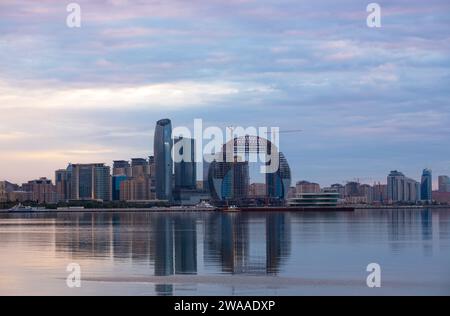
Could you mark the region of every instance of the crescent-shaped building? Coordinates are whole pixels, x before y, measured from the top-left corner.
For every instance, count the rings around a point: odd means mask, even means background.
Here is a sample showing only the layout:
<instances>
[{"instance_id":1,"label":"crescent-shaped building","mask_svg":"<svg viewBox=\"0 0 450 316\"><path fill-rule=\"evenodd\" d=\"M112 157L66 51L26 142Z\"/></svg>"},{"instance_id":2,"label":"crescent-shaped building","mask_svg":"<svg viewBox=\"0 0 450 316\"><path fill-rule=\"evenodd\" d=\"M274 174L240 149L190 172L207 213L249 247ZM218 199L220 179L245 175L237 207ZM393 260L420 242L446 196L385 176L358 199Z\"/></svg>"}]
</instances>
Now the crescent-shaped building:
<instances>
[{"instance_id":1,"label":"crescent-shaped building","mask_svg":"<svg viewBox=\"0 0 450 316\"><path fill-rule=\"evenodd\" d=\"M278 167L274 170L266 171L265 177L266 195L265 200L271 204L284 204L287 197L289 188L291 184L291 173L289 165L285 157L272 142L264 138L257 136L250 136L248 135L235 138L224 145L221 152L215 155L215 159L211 163L208 172L208 183L213 201L231 203L240 205L248 203L250 182L249 171L250 156L259 157L261 153L267 162L262 164L269 167L270 163L270 157L278 156Z\"/></svg>"}]
</instances>

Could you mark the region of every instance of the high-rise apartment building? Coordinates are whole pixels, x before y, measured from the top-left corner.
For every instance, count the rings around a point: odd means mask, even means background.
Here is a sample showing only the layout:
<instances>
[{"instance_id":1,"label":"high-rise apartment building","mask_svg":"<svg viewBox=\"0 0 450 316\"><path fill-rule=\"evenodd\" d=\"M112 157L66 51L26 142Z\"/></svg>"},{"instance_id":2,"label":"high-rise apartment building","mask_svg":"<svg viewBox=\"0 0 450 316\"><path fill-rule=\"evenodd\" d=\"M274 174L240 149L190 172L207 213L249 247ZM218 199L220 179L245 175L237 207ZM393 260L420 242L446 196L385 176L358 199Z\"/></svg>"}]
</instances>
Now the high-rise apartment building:
<instances>
[{"instance_id":1,"label":"high-rise apartment building","mask_svg":"<svg viewBox=\"0 0 450 316\"><path fill-rule=\"evenodd\" d=\"M155 166L154 157L150 156L148 160L144 158L131 158L131 164L127 161L122 160L118 161L114 161L113 173L115 173L112 178L112 196L113 200L132 201L144 201L155 199L154 186L155 188Z\"/></svg>"},{"instance_id":2,"label":"high-rise apartment building","mask_svg":"<svg viewBox=\"0 0 450 316\"><path fill-rule=\"evenodd\" d=\"M339 199L343 199L345 196L345 187L341 184L332 184L330 188L335 191L339 193Z\"/></svg>"},{"instance_id":3,"label":"high-rise apartment building","mask_svg":"<svg viewBox=\"0 0 450 316\"><path fill-rule=\"evenodd\" d=\"M72 164L71 189L71 199L76 200L94 200L111 201L111 182L110 167L106 166L102 163L97 163L93 164Z\"/></svg>"},{"instance_id":4,"label":"high-rise apartment building","mask_svg":"<svg viewBox=\"0 0 450 316\"><path fill-rule=\"evenodd\" d=\"M152 199L151 192L151 178L147 176L140 176L135 178L131 178L121 181L120 186L120 200L125 201L144 201Z\"/></svg>"},{"instance_id":5,"label":"high-rise apartment building","mask_svg":"<svg viewBox=\"0 0 450 316\"><path fill-rule=\"evenodd\" d=\"M449 176L443 175L442 175L438 177L438 184L439 186L438 191L441 192L450 192L450 180Z\"/></svg>"},{"instance_id":6,"label":"high-rise apartment building","mask_svg":"<svg viewBox=\"0 0 450 316\"><path fill-rule=\"evenodd\" d=\"M345 186L345 196L348 197L354 197L361 196L361 185L359 182L351 181L352 182L347 182L347 184Z\"/></svg>"},{"instance_id":7,"label":"high-rise apartment building","mask_svg":"<svg viewBox=\"0 0 450 316\"><path fill-rule=\"evenodd\" d=\"M131 177L132 175L132 170L129 162L125 160L117 160L113 162L113 176L124 176Z\"/></svg>"},{"instance_id":8,"label":"high-rise apartment building","mask_svg":"<svg viewBox=\"0 0 450 316\"><path fill-rule=\"evenodd\" d=\"M19 188L20 187L16 184L11 183L7 181L0 181L0 202L5 202L10 200L10 194L13 192L18 190Z\"/></svg>"},{"instance_id":9,"label":"high-rise apartment building","mask_svg":"<svg viewBox=\"0 0 450 316\"><path fill-rule=\"evenodd\" d=\"M56 195L56 199L58 202L63 201L69 200L71 197L71 182L72 168L70 164L67 169L63 169L57 170L55 172L55 179Z\"/></svg>"},{"instance_id":10,"label":"high-rise apartment building","mask_svg":"<svg viewBox=\"0 0 450 316\"><path fill-rule=\"evenodd\" d=\"M132 158L131 163L131 174L134 178L146 176L150 174L149 169L149 163L146 159L142 158Z\"/></svg>"},{"instance_id":11,"label":"high-rise apartment building","mask_svg":"<svg viewBox=\"0 0 450 316\"><path fill-rule=\"evenodd\" d=\"M51 180L43 177L39 179L30 181L28 183L24 183L22 186L23 191L31 193L31 200L40 203L48 203L46 204L56 203L56 189Z\"/></svg>"},{"instance_id":12,"label":"high-rise apartment building","mask_svg":"<svg viewBox=\"0 0 450 316\"><path fill-rule=\"evenodd\" d=\"M319 193L321 190L320 186L318 183L314 183L306 181L300 181L296 183L296 192L299 193Z\"/></svg>"},{"instance_id":13,"label":"high-rise apartment building","mask_svg":"<svg viewBox=\"0 0 450 316\"><path fill-rule=\"evenodd\" d=\"M373 187L373 201L379 203L386 203L388 200L388 196L387 192L388 192L387 186L386 184L376 183Z\"/></svg>"},{"instance_id":14,"label":"high-rise apartment building","mask_svg":"<svg viewBox=\"0 0 450 316\"><path fill-rule=\"evenodd\" d=\"M388 194L388 200L391 202L408 202L412 203L417 202L420 198L420 183L412 179L408 178L402 173L396 170L394 170L389 174L387 178Z\"/></svg>"},{"instance_id":15,"label":"high-rise apartment building","mask_svg":"<svg viewBox=\"0 0 450 316\"><path fill-rule=\"evenodd\" d=\"M360 187L360 195L364 197L367 204L369 204L373 203L374 199L374 191L373 187L367 184L362 184Z\"/></svg>"}]
</instances>

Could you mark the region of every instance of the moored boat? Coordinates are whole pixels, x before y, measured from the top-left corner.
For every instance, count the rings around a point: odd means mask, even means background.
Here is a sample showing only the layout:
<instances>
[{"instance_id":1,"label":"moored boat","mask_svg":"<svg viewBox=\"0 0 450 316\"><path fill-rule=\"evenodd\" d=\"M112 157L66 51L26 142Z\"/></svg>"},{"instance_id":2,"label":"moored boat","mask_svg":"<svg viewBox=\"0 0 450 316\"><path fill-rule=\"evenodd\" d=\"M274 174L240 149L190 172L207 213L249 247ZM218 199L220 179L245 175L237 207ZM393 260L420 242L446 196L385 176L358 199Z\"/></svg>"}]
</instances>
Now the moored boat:
<instances>
[{"instance_id":1,"label":"moored boat","mask_svg":"<svg viewBox=\"0 0 450 316\"><path fill-rule=\"evenodd\" d=\"M47 210L45 208L37 207L25 206L20 203L19 204L15 206L8 210L10 212L30 212L43 211Z\"/></svg>"},{"instance_id":2,"label":"moored boat","mask_svg":"<svg viewBox=\"0 0 450 316\"><path fill-rule=\"evenodd\" d=\"M225 209L223 210L226 212L237 212L241 211L237 206L233 205L232 205L230 206L229 206Z\"/></svg>"}]
</instances>

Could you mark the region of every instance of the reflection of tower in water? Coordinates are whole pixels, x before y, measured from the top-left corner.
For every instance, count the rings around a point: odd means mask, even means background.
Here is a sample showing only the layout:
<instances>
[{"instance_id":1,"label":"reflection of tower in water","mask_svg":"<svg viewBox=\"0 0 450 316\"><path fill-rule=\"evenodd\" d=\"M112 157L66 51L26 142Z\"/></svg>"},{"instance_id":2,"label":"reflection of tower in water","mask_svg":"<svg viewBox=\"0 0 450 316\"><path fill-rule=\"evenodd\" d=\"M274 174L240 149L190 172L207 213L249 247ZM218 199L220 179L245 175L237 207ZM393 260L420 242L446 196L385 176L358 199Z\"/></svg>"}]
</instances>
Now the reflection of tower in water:
<instances>
[{"instance_id":1,"label":"reflection of tower in water","mask_svg":"<svg viewBox=\"0 0 450 316\"><path fill-rule=\"evenodd\" d=\"M77 214L63 213L56 216L55 242L56 252L69 253L73 259L95 257L109 257L111 254L111 216L108 214L97 214L87 213Z\"/></svg>"},{"instance_id":2,"label":"reflection of tower in water","mask_svg":"<svg viewBox=\"0 0 450 316\"><path fill-rule=\"evenodd\" d=\"M175 218L164 215L161 216L157 215L156 219L153 223L154 241L154 254L153 254L155 270L155 276L166 276L176 274L197 274L197 236L195 219L190 216L184 215L176 216ZM173 292L173 284L159 284L154 287L159 295L171 295Z\"/></svg>"},{"instance_id":3,"label":"reflection of tower in water","mask_svg":"<svg viewBox=\"0 0 450 316\"><path fill-rule=\"evenodd\" d=\"M289 215L277 213L269 213L266 218L266 234L267 238L266 243L266 259L267 273L272 274L277 274L283 259L289 255L290 251L291 241L290 222L287 218Z\"/></svg>"},{"instance_id":4,"label":"reflection of tower in water","mask_svg":"<svg viewBox=\"0 0 450 316\"><path fill-rule=\"evenodd\" d=\"M173 227L171 217L163 216L158 216L154 222L153 231L155 235L154 239L155 243L154 247L155 251L154 257L155 261L155 276L163 276L172 275L174 271L173 260L174 259L173 252ZM173 291L173 284L156 284L155 287L156 292L160 295L171 295Z\"/></svg>"},{"instance_id":5,"label":"reflection of tower in water","mask_svg":"<svg viewBox=\"0 0 450 316\"><path fill-rule=\"evenodd\" d=\"M286 214L265 213L258 216L245 214L215 214L210 217L206 226L207 231L205 237L205 261L220 261L223 271L228 273L267 274L278 273L282 260L288 256L290 251L290 228L289 219ZM263 231L253 231L261 222L265 226ZM256 239L255 243L251 242L252 239ZM259 236L261 232L266 235ZM261 252L266 255L260 256Z\"/></svg>"},{"instance_id":6,"label":"reflection of tower in water","mask_svg":"<svg viewBox=\"0 0 450 316\"><path fill-rule=\"evenodd\" d=\"M190 217L186 218L186 217L181 216L176 218L174 222L175 230L175 274L197 274L197 243L196 224L195 219Z\"/></svg>"}]
</instances>

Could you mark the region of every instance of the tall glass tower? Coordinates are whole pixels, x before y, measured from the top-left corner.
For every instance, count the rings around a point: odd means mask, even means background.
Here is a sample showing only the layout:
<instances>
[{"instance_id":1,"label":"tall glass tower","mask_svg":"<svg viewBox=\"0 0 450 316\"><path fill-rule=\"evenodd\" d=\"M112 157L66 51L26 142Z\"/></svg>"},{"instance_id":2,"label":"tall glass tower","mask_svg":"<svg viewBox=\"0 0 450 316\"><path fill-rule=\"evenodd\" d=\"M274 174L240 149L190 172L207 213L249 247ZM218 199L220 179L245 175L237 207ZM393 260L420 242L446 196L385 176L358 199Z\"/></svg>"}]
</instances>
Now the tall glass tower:
<instances>
[{"instance_id":1,"label":"tall glass tower","mask_svg":"<svg viewBox=\"0 0 450 316\"><path fill-rule=\"evenodd\" d=\"M432 171L429 169L424 169L423 172L421 180L421 200L424 201L432 201Z\"/></svg>"},{"instance_id":2,"label":"tall glass tower","mask_svg":"<svg viewBox=\"0 0 450 316\"><path fill-rule=\"evenodd\" d=\"M172 201L172 179L173 175L172 168L173 170L172 151L172 130L171 121L168 119L162 119L157 122L155 131L154 140L155 177L155 186L156 199Z\"/></svg>"},{"instance_id":3,"label":"tall glass tower","mask_svg":"<svg viewBox=\"0 0 450 316\"><path fill-rule=\"evenodd\" d=\"M175 137L174 142L175 147L174 151L180 150L178 154L184 159L182 161L174 163L175 179L175 189L196 189L196 173L195 150L195 143L194 139L179 137Z\"/></svg>"}]
</instances>

